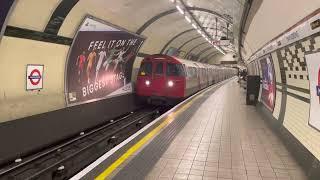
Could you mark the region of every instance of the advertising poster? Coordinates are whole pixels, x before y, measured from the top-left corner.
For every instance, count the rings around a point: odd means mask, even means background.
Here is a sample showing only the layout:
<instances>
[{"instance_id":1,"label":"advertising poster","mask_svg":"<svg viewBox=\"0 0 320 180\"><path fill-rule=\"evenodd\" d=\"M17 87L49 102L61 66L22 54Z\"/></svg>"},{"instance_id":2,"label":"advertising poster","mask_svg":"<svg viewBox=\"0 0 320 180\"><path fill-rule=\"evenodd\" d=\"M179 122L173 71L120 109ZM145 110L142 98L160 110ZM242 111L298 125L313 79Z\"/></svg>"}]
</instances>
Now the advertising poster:
<instances>
[{"instance_id":1,"label":"advertising poster","mask_svg":"<svg viewBox=\"0 0 320 180\"><path fill-rule=\"evenodd\" d=\"M0 41L1 39L1 38L5 30L6 20L11 8L13 5L15 1L13 0L1 0L0 3Z\"/></svg>"},{"instance_id":2,"label":"advertising poster","mask_svg":"<svg viewBox=\"0 0 320 180\"><path fill-rule=\"evenodd\" d=\"M273 112L275 101L276 90L275 81L275 76L273 62L271 58L271 56L265 56L264 58L260 59L260 64L262 75L262 81L261 100L262 102L269 110Z\"/></svg>"},{"instance_id":3,"label":"advertising poster","mask_svg":"<svg viewBox=\"0 0 320 180\"><path fill-rule=\"evenodd\" d=\"M120 28L98 19L87 16L83 22L74 40L69 53L68 61L66 65L66 78L65 83L67 104L70 105L82 104L124 94L132 93L131 75L132 71L132 67L137 53L144 42L144 38L138 35L129 32Z\"/></svg>"},{"instance_id":4,"label":"advertising poster","mask_svg":"<svg viewBox=\"0 0 320 180\"><path fill-rule=\"evenodd\" d=\"M312 54L306 55L306 60L308 71L309 78L310 94L310 110L309 125L319 130L320 130L320 80L320 52L316 53Z\"/></svg>"}]
</instances>

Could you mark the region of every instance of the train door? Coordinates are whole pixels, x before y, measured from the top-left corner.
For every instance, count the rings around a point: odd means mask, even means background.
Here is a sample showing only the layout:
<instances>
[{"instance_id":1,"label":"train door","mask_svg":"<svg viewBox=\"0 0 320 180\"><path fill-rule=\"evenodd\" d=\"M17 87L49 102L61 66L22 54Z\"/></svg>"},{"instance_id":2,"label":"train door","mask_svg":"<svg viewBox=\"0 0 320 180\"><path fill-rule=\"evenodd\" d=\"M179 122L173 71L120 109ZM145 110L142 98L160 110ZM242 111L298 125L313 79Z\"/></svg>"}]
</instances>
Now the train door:
<instances>
[{"instance_id":1,"label":"train door","mask_svg":"<svg viewBox=\"0 0 320 180\"><path fill-rule=\"evenodd\" d=\"M196 67L195 69L196 77L198 84L198 90L202 89L201 88L201 83L200 72L201 74L200 70L201 68L195 63L194 63Z\"/></svg>"},{"instance_id":2,"label":"train door","mask_svg":"<svg viewBox=\"0 0 320 180\"><path fill-rule=\"evenodd\" d=\"M166 65L166 75L167 81L165 86L163 87L166 87L166 92L168 97L171 97L180 98L184 97L185 92L186 82L185 72L182 64L170 63L168 62Z\"/></svg>"},{"instance_id":3,"label":"train door","mask_svg":"<svg viewBox=\"0 0 320 180\"><path fill-rule=\"evenodd\" d=\"M154 96L165 96L164 91L165 93L166 77L164 71L164 62L162 61L154 61L153 66L153 71L152 84L153 82L152 89L153 93L151 94Z\"/></svg>"}]
</instances>

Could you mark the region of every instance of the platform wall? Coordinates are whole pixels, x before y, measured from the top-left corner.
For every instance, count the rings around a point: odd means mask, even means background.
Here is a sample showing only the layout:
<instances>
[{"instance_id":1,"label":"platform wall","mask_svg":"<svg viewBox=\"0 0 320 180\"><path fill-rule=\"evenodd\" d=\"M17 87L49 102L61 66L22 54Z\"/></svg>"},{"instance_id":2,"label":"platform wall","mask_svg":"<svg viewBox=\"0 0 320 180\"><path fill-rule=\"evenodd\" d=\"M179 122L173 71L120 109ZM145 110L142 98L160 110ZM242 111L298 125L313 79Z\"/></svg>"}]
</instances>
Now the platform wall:
<instances>
[{"instance_id":1,"label":"platform wall","mask_svg":"<svg viewBox=\"0 0 320 180\"><path fill-rule=\"evenodd\" d=\"M312 12L320 7L320 1L316 0L280 0L263 0L259 8L251 21L249 26L244 35L244 39L245 39L243 43L244 47L244 51L243 56L246 60L254 53L258 50L266 43L286 30L306 16Z\"/></svg>"},{"instance_id":2,"label":"platform wall","mask_svg":"<svg viewBox=\"0 0 320 180\"><path fill-rule=\"evenodd\" d=\"M143 7L136 1L129 2L125 0L113 1L111 6L109 1L91 0L62 0L17 0L15 5L7 19L8 26L0 43L0 144L0 164L9 160L20 157L71 136L78 134L82 131L134 110L141 106L136 103L134 94L125 95L117 98L103 100L71 107L66 107L64 81L66 60L71 44L80 24L87 14L124 28L132 32L137 32L148 19L164 11L175 8L173 4L169 1L158 2L158 6L154 6L154 2L148 1ZM188 24L176 12L157 21L138 34L143 35L147 39L134 63L132 80L134 84L142 58L148 54L159 53L165 44L174 36L174 32L179 33L183 28L174 27L162 29L158 27L170 22L174 18L179 19L181 26ZM44 64L43 89L39 91L26 91L26 64ZM50 18L58 14L54 22L61 25L56 27L56 33L49 32L47 26L51 24ZM147 6L153 8L145 8Z\"/></svg>"},{"instance_id":3,"label":"platform wall","mask_svg":"<svg viewBox=\"0 0 320 180\"><path fill-rule=\"evenodd\" d=\"M310 178L320 177L319 169L320 151L320 131L309 124L310 108L310 101L309 76L306 61L306 54L314 53L320 51L320 33L318 32L311 35L304 37L285 46L280 48L272 47L275 49L266 54L261 52L265 47L269 46L272 42L261 48L260 54L264 55L271 55L273 60L276 78L276 103L273 111L267 111L274 117L269 121L273 121L271 123L280 134L291 151L297 158L302 166L305 168ZM320 10L312 11L304 20L295 23L311 26L306 20L319 14ZM249 74L254 74L253 70L254 63L259 63L259 56L250 60L248 66L250 71ZM281 35L276 38L281 39Z\"/></svg>"}]
</instances>

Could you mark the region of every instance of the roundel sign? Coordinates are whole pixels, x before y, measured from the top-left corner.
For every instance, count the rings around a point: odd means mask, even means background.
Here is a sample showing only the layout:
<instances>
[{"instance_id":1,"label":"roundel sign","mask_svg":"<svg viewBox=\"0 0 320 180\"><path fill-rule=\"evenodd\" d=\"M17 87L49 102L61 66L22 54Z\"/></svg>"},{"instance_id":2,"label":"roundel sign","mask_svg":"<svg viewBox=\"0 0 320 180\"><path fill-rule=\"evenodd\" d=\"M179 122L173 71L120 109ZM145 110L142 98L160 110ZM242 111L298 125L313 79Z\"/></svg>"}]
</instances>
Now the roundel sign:
<instances>
[{"instance_id":1,"label":"roundel sign","mask_svg":"<svg viewBox=\"0 0 320 180\"><path fill-rule=\"evenodd\" d=\"M43 74L44 66L42 65L27 65L26 80L27 88L25 89L29 90L33 90L42 89L43 87Z\"/></svg>"}]
</instances>

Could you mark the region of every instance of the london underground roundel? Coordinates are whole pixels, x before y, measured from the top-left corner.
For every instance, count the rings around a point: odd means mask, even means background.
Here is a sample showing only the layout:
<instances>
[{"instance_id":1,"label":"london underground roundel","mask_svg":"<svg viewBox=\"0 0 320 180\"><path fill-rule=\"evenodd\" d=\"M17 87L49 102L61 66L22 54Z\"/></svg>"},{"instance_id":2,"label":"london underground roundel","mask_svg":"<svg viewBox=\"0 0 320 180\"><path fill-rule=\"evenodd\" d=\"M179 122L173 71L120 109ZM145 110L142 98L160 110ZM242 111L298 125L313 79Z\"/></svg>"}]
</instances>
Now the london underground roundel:
<instances>
[{"instance_id":1,"label":"london underground roundel","mask_svg":"<svg viewBox=\"0 0 320 180\"><path fill-rule=\"evenodd\" d=\"M42 89L43 87L43 74L44 66L42 65L27 65L26 80L26 89L29 90L33 90Z\"/></svg>"}]
</instances>

